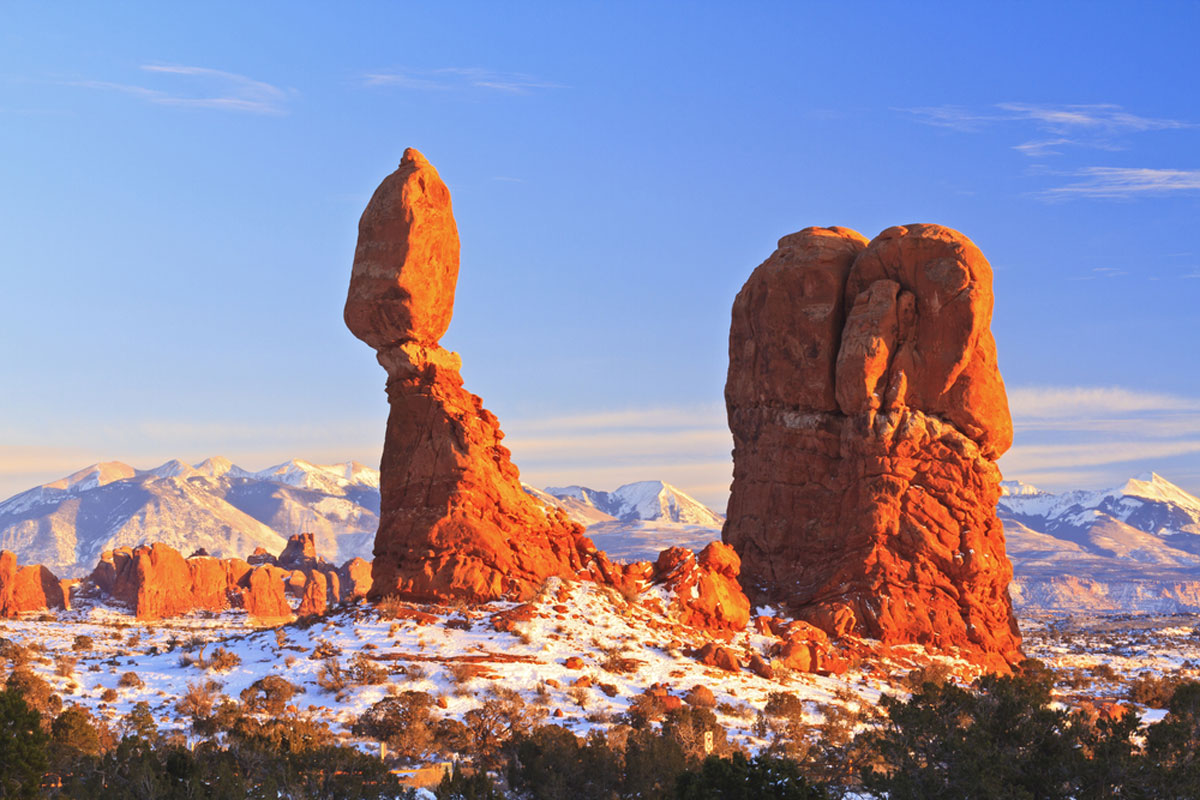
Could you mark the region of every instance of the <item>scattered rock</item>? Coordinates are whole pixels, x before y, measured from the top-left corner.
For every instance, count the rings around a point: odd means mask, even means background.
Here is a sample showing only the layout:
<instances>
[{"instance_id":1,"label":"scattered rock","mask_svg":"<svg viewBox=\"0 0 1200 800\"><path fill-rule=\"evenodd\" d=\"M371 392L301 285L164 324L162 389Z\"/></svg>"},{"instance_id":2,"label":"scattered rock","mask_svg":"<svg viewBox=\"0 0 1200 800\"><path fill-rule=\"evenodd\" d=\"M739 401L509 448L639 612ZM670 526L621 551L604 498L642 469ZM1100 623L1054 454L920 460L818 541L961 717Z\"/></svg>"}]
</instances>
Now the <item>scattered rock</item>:
<instances>
[{"instance_id":1,"label":"scattered rock","mask_svg":"<svg viewBox=\"0 0 1200 800\"><path fill-rule=\"evenodd\" d=\"M702 664L715 667L732 672L738 672L742 668L739 659L731 649L710 642L703 646L693 654L694 658Z\"/></svg>"},{"instance_id":2,"label":"scattered rock","mask_svg":"<svg viewBox=\"0 0 1200 800\"><path fill-rule=\"evenodd\" d=\"M774 670L768 662L760 655L756 653L751 656L749 661L748 668L757 675L766 679L774 679Z\"/></svg>"},{"instance_id":3,"label":"scattered rock","mask_svg":"<svg viewBox=\"0 0 1200 800\"><path fill-rule=\"evenodd\" d=\"M583 659L577 656L570 656L564 660L563 665L566 669L576 670L584 668L584 663Z\"/></svg>"},{"instance_id":4,"label":"scattered rock","mask_svg":"<svg viewBox=\"0 0 1200 800\"><path fill-rule=\"evenodd\" d=\"M743 592L738 582L740 559L732 547L719 542L713 542L704 548L698 556L685 548L675 547L662 551L654 565L653 580L663 585L670 595L669 611L680 623L713 631L722 630L739 631L745 628L750 616L750 602Z\"/></svg>"},{"instance_id":5,"label":"scattered rock","mask_svg":"<svg viewBox=\"0 0 1200 800\"><path fill-rule=\"evenodd\" d=\"M711 708L716 706L716 701L714 693L708 687L701 685L696 685L690 689L684 698L685 702L693 707L702 708Z\"/></svg>"}]
</instances>

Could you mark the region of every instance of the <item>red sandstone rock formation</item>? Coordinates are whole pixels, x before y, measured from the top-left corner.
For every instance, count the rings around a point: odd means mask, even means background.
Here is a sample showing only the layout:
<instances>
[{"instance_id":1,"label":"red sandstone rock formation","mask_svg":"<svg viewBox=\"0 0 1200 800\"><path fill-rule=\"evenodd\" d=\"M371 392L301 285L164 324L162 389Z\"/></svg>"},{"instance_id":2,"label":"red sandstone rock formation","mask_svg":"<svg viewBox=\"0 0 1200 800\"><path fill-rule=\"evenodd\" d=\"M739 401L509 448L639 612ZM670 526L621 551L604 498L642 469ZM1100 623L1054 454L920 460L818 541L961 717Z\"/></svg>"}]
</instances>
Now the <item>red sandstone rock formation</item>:
<instances>
[{"instance_id":1,"label":"red sandstone rock formation","mask_svg":"<svg viewBox=\"0 0 1200 800\"><path fill-rule=\"evenodd\" d=\"M329 589L325 575L318 571L311 574L305 586L301 603L296 612L298 617L317 616L325 614L329 605L328 599Z\"/></svg>"},{"instance_id":2,"label":"red sandstone rock formation","mask_svg":"<svg viewBox=\"0 0 1200 800\"><path fill-rule=\"evenodd\" d=\"M453 597L470 601L530 598L547 577L573 578L592 565L596 551L579 526L557 510L549 511L523 492L496 417L482 407L481 399L462 388L459 357L437 345L450 323L459 263L459 243L448 190L436 171L419 152L409 148L397 170L382 182L362 215L344 318L351 332L376 350L378 360L387 372L390 409L381 467L381 515L374 551L372 599L395 594L411 599L437 601Z\"/></svg>"},{"instance_id":3,"label":"red sandstone rock formation","mask_svg":"<svg viewBox=\"0 0 1200 800\"><path fill-rule=\"evenodd\" d=\"M713 542L703 549L698 556L686 548L673 547L661 552L654 566L653 580L664 585L670 596L668 612L683 624L714 631L720 630L741 631L746 627L750 616L750 603L738 582L740 560L732 547L719 542Z\"/></svg>"},{"instance_id":4,"label":"red sandstone rock formation","mask_svg":"<svg viewBox=\"0 0 1200 800\"><path fill-rule=\"evenodd\" d=\"M1020 638L1007 589L1012 574L995 508L999 493L996 459L1011 445L1012 427L990 327L992 303L991 267L975 245L956 231L934 225L892 227L871 241L845 228L809 228L781 239L777 251L752 274L733 305L726 401L734 442L734 479L723 538L741 555L743 584L755 597L783 603L833 636L851 633L890 642L917 642L947 650L961 648L978 661L1001 669L1020 658Z\"/></svg>"},{"instance_id":5,"label":"red sandstone rock formation","mask_svg":"<svg viewBox=\"0 0 1200 800\"><path fill-rule=\"evenodd\" d=\"M69 594L63 583L48 569L41 565L30 565L18 567L17 557L12 551L0 551L0 618L15 617L24 612L46 610L52 608L69 608Z\"/></svg>"},{"instance_id":6,"label":"red sandstone rock formation","mask_svg":"<svg viewBox=\"0 0 1200 800\"><path fill-rule=\"evenodd\" d=\"M346 601L351 601L368 595L371 587L371 576L372 568L371 563L360 558L353 558L344 563L338 570L341 587L341 600Z\"/></svg>"},{"instance_id":7,"label":"red sandstone rock formation","mask_svg":"<svg viewBox=\"0 0 1200 800\"><path fill-rule=\"evenodd\" d=\"M148 620L187 614L197 610L221 611L234 606L244 607L249 616L265 622L291 617L284 593L285 570L266 564L255 567L238 558L220 559L202 556L184 559L181 554L162 542L133 548L122 548L104 553L87 581L105 594L132 607L137 618Z\"/></svg>"}]
</instances>

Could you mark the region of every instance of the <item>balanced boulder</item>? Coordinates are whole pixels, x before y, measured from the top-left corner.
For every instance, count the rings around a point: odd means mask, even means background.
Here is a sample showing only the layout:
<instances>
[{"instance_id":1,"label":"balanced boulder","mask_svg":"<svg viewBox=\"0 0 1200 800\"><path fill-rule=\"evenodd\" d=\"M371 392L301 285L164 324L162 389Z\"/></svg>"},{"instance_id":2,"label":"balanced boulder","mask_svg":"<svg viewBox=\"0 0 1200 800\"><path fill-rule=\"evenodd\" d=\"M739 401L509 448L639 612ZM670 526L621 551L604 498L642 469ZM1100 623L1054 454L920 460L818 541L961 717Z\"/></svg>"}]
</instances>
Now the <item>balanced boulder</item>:
<instances>
[{"instance_id":1,"label":"balanced boulder","mask_svg":"<svg viewBox=\"0 0 1200 800\"><path fill-rule=\"evenodd\" d=\"M379 363L386 369L390 410L382 454L380 523L375 541L370 598L392 595L427 601L459 599L471 602L532 597L548 576L575 578L592 567L597 552L580 527L559 510L549 510L524 492L496 417L483 407L480 398L462 388L460 357L437 344L450 323L459 265L459 242L448 190L433 166L415 149L406 149L399 168L381 182L362 216L344 317L351 332L376 350Z\"/></svg>"}]
</instances>

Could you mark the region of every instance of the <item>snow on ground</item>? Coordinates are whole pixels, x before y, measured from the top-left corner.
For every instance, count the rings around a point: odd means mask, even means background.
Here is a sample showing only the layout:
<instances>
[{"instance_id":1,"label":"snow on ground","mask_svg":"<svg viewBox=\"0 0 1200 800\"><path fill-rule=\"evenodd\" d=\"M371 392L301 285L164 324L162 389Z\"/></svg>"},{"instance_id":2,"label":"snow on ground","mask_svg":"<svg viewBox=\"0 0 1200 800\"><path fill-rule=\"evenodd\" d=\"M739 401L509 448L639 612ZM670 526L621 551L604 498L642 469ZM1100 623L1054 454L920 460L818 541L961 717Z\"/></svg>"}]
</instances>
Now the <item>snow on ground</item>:
<instances>
[{"instance_id":1,"label":"snow on ground","mask_svg":"<svg viewBox=\"0 0 1200 800\"><path fill-rule=\"evenodd\" d=\"M768 680L747 671L731 673L702 665L687 654L710 639L707 635L665 619L653 601L631 603L612 590L588 583L566 584L551 580L535 605L538 615L502 633L493 627L492 615L516 607L512 602L456 608L401 604L401 615L432 615L425 619L385 619L368 604L345 607L311 625L294 624L273 628L250 628L241 613L211 614L141 623L125 611L90 604L56 615L33 615L0 623L0 636L41 649L30 666L50 683L66 704L78 703L111 722L128 713L138 701L146 701L164 729L186 730L191 720L181 719L174 706L190 685L219 680L223 694L233 698L264 675L279 675L301 689L291 703L367 749L377 745L351 736L349 726L372 704L396 691L425 691L444 703L443 715L458 718L487 699L492 685L517 690L528 702L545 707L549 720L580 733L615 722L647 687L660 683L679 697L698 684L712 689L718 704L714 710L732 740L756 750L762 743L751 729L771 692L787 691L806 701L812 724L822 721L821 704L874 706L888 686L888 672L899 678L928 659L897 657L892 665L860 664L842 677L795 673ZM315 650L332 651L344 667L360 654L389 670L387 683L351 687L339 693L324 690L317 681L325 659L313 655ZM180 660L202 653L210 658L218 645L238 655L241 663L225 672L203 669ZM774 640L747 630L728 644L739 652L765 652ZM56 675L56 659L63 655L78 657L72 677ZM133 671L145 684L140 687L120 687L121 675ZM91 649L73 650L77 635L93 638ZM479 675L462 677L461 663L474 664ZM582 659L582 668L568 668L571 657ZM586 676L592 685L578 689L574 684Z\"/></svg>"},{"instance_id":2,"label":"snow on ground","mask_svg":"<svg viewBox=\"0 0 1200 800\"><path fill-rule=\"evenodd\" d=\"M893 647L888 657L863 660L841 676L785 672L767 680L746 670L734 674L702 665L689 655L711 637L665 618L653 590L632 602L610 589L587 583L549 582L533 605L536 614L503 633L494 627L495 615L516 608L514 603L454 607L396 604L392 620L365 604L344 607L312 624L297 623L274 628L251 628L239 611L140 623L125 611L84 601L75 610L0 622L0 636L34 648L32 666L68 704L77 703L113 722L145 700L163 729L187 731L189 723L174 708L190 685L219 680L222 694L233 698L265 675L280 675L301 690L290 702L301 712L326 722L347 741L373 751L377 744L354 737L348 729L369 706L392 693L409 690L426 692L439 700L441 714L458 719L487 699L493 686L517 690L529 703L545 708L548 720L580 733L615 722L645 689L659 683L680 697L699 684L714 691L717 715L732 741L754 750L764 743L752 732L756 717L772 692L787 691L805 701L810 724L819 724L824 706L877 707L881 693L905 694L900 682L913 668L931 663L920 647ZM1049 617L1022 619L1027 655L1043 660L1063 675L1088 673L1089 678L1058 689L1068 706L1084 699L1126 701L1128 680L1143 672L1200 677L1200 618L1193 615L1127 616L1079 618ZM387 669L387 681L378 685L352 685L341 691L327 691L317 683L329 652L345 668L358 656ZM768 651L774 640L747 629L726 644L744 656ZM229 670L216 671L185 663L195 655L210 657L218 646L235 653L241 662ZM60 676L55 668L61 655L77 657L72 675ZM962 676L971 674L964 663L938 658ZM121 676L132 671L143 686L120 686ZM91 636L92 646L74 650L78 636ZM569 668L567 659L581 659L582 667ZM1162 713L1140 708L1148 720Z\"/></svg>"}]
</instances>

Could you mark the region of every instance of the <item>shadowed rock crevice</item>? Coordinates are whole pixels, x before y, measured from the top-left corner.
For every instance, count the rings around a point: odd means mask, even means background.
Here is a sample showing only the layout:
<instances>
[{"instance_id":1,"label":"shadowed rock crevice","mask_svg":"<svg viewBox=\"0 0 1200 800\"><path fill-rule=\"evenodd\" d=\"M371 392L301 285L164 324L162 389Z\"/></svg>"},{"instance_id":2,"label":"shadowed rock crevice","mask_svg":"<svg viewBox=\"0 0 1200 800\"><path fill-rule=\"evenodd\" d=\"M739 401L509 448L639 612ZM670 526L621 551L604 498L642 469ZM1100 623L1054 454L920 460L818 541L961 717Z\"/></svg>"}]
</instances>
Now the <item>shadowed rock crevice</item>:
<instances>
[{"instance_id":1,"label":"shadowed rock crevice","mask_svg":"<svg viewBox=\"0 0 1200 800\"><path fill-rule=\"evenodd\" d=\"M758 599L781 603L833 635L852 633L893 642L917 642L947 650L959 648L999 667L1020 658L1020 639L1007 590L1012 572L995 512L1000 476L994 461L1011 445L1012 427L991 331L992 269L967 237L936 224L892 227L871 241L845 228L810 228L782 238L775 253L752 274L733 305L726 401L734 442L734 479L723 536L741 555L743 584Z\"/></svg>"}]
</instances>

